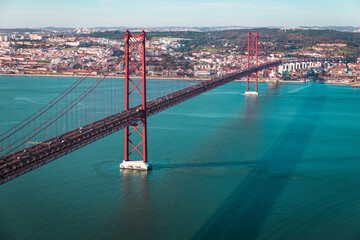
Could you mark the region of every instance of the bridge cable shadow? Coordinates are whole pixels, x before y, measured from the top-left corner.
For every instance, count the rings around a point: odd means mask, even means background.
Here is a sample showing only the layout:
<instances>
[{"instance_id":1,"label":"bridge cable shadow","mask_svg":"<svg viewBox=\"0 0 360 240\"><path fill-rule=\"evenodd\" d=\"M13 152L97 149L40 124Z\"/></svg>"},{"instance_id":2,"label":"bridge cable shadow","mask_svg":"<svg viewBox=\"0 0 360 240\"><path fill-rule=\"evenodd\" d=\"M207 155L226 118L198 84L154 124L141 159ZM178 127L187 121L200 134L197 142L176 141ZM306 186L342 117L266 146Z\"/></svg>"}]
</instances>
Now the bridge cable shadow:
<instances>
[{"instance_id":1,"label":"bridge cable shadow","mask_svg":"<svg viewBox=\"0 0 360 240\"><path fill-rule=\"evenodd\" d=\"M310 89L308 96L300 106L296 114L279 139L262 159L257 164L259 171L251 172L235 189L231 194L194 236L193 239L205 239L209 240L214 239L255 239L262 225L265 221L272 207L276 202L282 191L288 182L297 164L302 160L302 156L314 131L324 103L324 97L318 97L316 105L313 98L314 94L323 94Z\"/></svg>"}]
</instances>

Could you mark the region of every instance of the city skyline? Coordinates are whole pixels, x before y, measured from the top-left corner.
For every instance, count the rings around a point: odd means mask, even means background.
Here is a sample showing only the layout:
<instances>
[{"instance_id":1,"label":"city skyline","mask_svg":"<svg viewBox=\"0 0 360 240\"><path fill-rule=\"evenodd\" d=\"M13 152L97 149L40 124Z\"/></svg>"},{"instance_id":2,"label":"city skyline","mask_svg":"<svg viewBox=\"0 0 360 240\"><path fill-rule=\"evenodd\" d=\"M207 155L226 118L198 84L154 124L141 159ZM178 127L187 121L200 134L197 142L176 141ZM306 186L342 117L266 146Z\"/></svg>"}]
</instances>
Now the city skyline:
<instances>
[{"instance_id":1,"label":"city skyline","mask_svg":"<svg viewBox=\"0 0 360 240\"><path fill-rule=\"evenodd\" d=\"M360 19L360 2L353 0L345 0L341 2L320 0L315 2L308 0L293 2L282 0L273 0L269 1L261 0L243 1L227 0L223 1L203 0L186 0L182 1L172 0L168 1L158 0L152 2L140 0L135 3L129 0L118 1L108 0L71 1L67 0L60 2L40 0L35 0L30 2L23 0L0 0L0 28L38 28L51 26L56 27L116 27L120 26L135 27L164 27L168 26L195 27L240 26L256 27L279 26L295 27L304 26L356 26Z\"/></svg>"}]
</instances>

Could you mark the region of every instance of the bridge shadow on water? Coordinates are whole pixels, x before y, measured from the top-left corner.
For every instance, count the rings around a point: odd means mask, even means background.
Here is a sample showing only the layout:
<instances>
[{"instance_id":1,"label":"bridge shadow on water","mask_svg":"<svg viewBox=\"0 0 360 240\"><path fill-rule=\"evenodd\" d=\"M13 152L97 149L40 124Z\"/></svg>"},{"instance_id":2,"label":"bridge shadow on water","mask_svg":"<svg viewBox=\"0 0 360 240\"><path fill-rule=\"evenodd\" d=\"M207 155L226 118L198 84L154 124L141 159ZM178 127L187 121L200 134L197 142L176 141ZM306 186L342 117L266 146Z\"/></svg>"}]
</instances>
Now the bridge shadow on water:
<instances>
[{"instance_id":1,"label":"bridge shadow on water","mask_svg":"<svg viewBox=\"0 0 360 240\"><path fill-rule=\"evenodd\" d=\"M265 155L260 160L256 162L255 171L251 171L245 178L192 238L195 239L256 239L260 229L267 218L271 210L291 177L296 166L299 162L303 161L302 156L307 146L314 131L323 108L325 94L322 89L314 89L310 88L307 96L302 103L291 121L279 138ZM319 96L314 100L315 93Z\"/></svg>"}]
</instances>

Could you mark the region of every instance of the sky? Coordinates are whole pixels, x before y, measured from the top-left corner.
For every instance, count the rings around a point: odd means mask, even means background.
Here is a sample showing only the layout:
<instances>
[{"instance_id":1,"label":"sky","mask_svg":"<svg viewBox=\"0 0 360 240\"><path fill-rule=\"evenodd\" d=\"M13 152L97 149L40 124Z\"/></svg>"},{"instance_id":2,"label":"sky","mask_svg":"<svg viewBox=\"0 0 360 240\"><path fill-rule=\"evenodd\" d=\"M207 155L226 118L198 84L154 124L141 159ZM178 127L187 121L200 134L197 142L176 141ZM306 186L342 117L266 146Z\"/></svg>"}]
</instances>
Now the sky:
<instances>
[{"instance_id":1,"label":"sky","mask_svg":"<svg viewBox=\"0 0 360 240\"><path fill-rule=\"evenodd\" d=\"M141 0L0 0L0 28L49 27L115 27L119 26L132 27L158 27L173 26L196 27L229 26L244 26L255 27L278 26L296 27L301 26L360 26L360 0L249 0Z\"/></svg>"}]
</instances>

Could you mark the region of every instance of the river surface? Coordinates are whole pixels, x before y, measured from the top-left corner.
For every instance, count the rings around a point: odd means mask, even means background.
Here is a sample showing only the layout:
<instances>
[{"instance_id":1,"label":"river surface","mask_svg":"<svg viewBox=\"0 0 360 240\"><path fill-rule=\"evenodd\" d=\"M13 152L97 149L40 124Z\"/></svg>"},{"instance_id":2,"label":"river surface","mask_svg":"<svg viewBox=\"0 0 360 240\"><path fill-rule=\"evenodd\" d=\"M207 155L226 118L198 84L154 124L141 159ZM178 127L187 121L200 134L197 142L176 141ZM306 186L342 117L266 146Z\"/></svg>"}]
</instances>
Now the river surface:
<instances>
[{"instance_id":1,"label":"river surface","mask_svg":"<svg viewBox=\"0 0 360 240\"><path fill-rule=\"evenodd\" d=\"M264 240L279 239L321 239L360 240L360 90L346 86L324 85L311 83L259 84L260 94L258 98L244 96L245 83L233 82L148 118L148 141L149 159L153 164L153 171L146 172L120 171L119 165L123 159L124 132L120 131L0 186L0 240L27 239L32 240L47 239L51 240L132 239L260 239ZM0 76L0 133L39 109L75 79L69 78L26 77L10 77Z\"/></svg>"}]
</instances>

